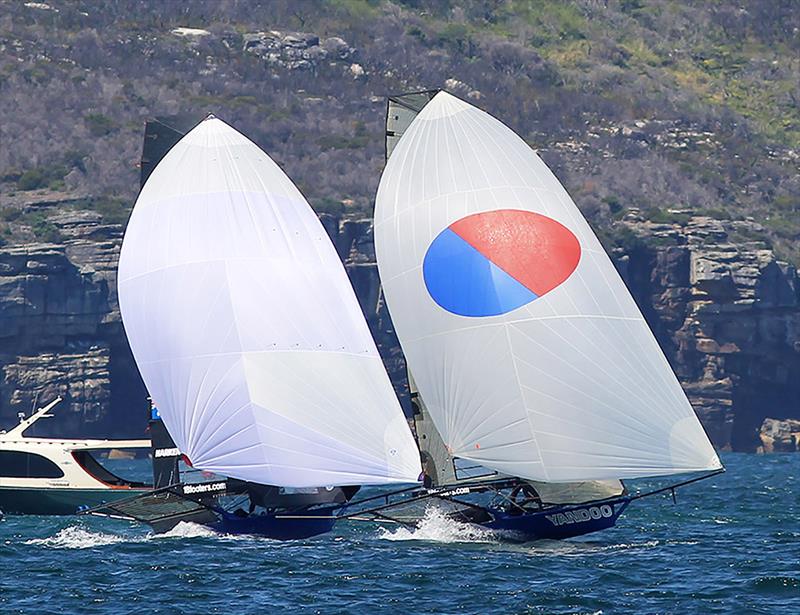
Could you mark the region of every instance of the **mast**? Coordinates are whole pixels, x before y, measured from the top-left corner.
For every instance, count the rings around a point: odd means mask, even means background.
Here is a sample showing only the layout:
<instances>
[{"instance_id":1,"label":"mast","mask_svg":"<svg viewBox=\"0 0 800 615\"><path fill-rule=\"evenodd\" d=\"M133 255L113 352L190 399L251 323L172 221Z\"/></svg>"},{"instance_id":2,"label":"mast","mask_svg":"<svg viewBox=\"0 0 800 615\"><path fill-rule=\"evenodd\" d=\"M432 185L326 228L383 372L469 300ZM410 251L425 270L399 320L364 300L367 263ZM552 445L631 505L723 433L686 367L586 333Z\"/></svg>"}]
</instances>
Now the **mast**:
<instances>
[{"instance_id":1,"label":"mast","mask_svg":"<svg viewBox=\"0 0 800 615\"><path fill-rule=\"evenodd\" d=\"M186 134L179 131L158 119L146 120L140 167L140 189L143 187L153 170L174 145Z\"/></svg>"},{"instance_id":2,"label":"mast","mask_svg":"<svg viewBox=\"0 0 800 615\"><path fill-rule=\"evenodd\" d=\"M153 476L153 488L158 489L179 483L181 479L179 465L181 455L151 399L148 398L149 413L148 428L150 433ZM169 151L185 134L168 125L159 119L145 121L145 128L140 166L140 191L152 172Z\"/></svg>"},{"instance_id":3,"label":"mast","mask_svg":"<svg viewBox=\"0 0 800 615\"><path fill-rule=\"evenodd\" d=\"M453 484L457 482L453 461L433 422L417 389L411 370L406 362L407 378L417 444L421 453L423 470L426 475L430 477L434 485ZM422 109L440 90L432 89L411 92L389 96L387 100L385 135L385 160L387 161L405 132Z\"/></svg>"}]
</instances>

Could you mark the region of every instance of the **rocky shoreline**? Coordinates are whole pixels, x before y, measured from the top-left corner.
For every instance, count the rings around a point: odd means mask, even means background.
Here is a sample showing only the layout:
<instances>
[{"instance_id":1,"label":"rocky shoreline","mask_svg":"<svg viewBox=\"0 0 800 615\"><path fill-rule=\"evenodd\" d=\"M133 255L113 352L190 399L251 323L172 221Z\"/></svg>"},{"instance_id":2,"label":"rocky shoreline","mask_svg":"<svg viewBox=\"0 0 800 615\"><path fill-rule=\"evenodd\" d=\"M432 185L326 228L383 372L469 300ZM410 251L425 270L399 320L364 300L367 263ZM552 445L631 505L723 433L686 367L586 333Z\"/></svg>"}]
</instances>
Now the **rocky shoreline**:
<instances>
[{"instance_id":1,"label":"rocky shoreline","mask_svg":"<svg viewBox=\"0 0 800 615\"><path fill-rule=\"evenodd\" d=\"M770 418L766 418L762 424L760 429L759 436L761 444L756 451L760 453L793 452L800 452L800 420L791 419L782 421Z\"/></svg>"}]
</instances>

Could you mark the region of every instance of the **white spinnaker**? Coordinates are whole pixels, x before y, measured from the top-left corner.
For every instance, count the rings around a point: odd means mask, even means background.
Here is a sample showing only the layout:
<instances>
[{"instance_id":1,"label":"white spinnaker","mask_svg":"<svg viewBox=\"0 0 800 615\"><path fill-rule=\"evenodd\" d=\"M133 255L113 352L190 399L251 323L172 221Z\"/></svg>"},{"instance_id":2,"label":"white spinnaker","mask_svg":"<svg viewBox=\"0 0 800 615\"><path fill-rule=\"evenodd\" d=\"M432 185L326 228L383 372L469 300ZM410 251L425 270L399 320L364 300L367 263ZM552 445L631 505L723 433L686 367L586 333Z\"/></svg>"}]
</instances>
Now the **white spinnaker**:
<instances>
[{"instance_id":1,"label":"white spinnaker","mask_svg":"<svg viewBox=\"0 0 800 615\"><path fill-rule=\"evenodd\" d=\"M497 119L442 91L422 110L399 142L387 164L379 186L375 214L375 242L381 280L394 325L423 400L453 456L470 459L501 472L534 480L557 482L595 480L669 474L720 468L719 460L670 367L633 300L586 221L556 178L527 144ZM459 316L438 306L428 293L421 268L428 247L441 231L467 215L501 209L525 210L548 216L568 228L579 240L582 256L576 270L564 283L534 301L505 314L478 318Z\"/></svg>"},{"instance_id":2,"label":"white spinnaker","mask_svg":"<svg viewBox=\"0 0 800 615\"><path fill-rule=\"evenodd\" d=\"M124 326L140 372L177 446L198 468L257 483L296 487L414 482L420 473L418 452L345 271L321 223L292 182L262 150L224 122L209 117L180 140L156 167L140 194L127 227L119 262L119 298Z\"/></svg>"}]
</instances>

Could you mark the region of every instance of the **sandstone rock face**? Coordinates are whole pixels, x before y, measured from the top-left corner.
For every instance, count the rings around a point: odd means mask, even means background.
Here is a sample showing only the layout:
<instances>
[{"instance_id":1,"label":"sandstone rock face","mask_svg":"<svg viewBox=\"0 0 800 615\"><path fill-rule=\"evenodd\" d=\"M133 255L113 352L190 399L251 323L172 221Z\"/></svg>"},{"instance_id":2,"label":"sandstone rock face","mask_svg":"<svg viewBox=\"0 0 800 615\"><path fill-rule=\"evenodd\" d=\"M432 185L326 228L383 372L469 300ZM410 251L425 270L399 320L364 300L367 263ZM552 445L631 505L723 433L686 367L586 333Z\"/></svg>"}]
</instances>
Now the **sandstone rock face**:
<instances>
[{"instance_id":1,"label":"sandstone rock face","mask_svg":"<svg viewBox=\"0 0 800 615\"><path fill-rule=\"evenodd\" d=\"M800 420L779 420L768 418L762 423L759 434L761 445L758 449L758 452L766 453L781 452L796 452L800 451Z\"/></svg>"},{"instance_id":2,"label":"sandstone rock face","mask_svg":"<svg viewBox=\"0 0 800 615\"><path fill-rule=\"evenodd\" d=\"M731 238L740 234L755 235L760 228L756 223L720 221L702 216L692 216L683 224L655 224L631 216L623 223L642 239L642 244L628 251L623 273L639 304L714 443L721 447L752 451L759 445L758 429L767 415L784 418L800 416L800 283L794 266L776 260L774 253L760 242L733 242Z\"/></svg>"},{"instance_id":3,"label":"sandstone rock face","mask_svg":"<svg viewBox=\"0 0 800 615\"><path fill-rule=\"evenodd\" d=\"M29 413L34 406L38 407L61 395L64 401L54 409L55 421L37 423L29 435L35 435L56 431L61 434L87 437L88 434L102 436L111 426L106 422L111 404L110 351L106 346L91 346L77 352L42 353L35 356L18 356L16 361L5 364L2 371L3 381L0 390L11 411Z\"/></svg>"},{"instance_id":4,"label":"sandstone rock face","mask_svg":"<svg viewBox=\"0 0 800 615\"><path fill-rule=\"evenodd\" d=\"M619 223L640 240L615 251L612 256L716 446L751 451L767 446L759 428L768 416L777 419L800 418L800 283L795 268L777 260L771 250L759 242L734 241L734 237L751 235L758 229L756 223L720 221L693 215L680 224L654 223L632 216ZM46 214L63 239L60 243L0 247L0 429L14 424L18 411L29 411L37 394L42 403L58 393L66 398L53 421L42 422L41 432L124 436L141 435L146 419L146 393L130 353L121 324L116 296L116 267L122 236L122 226L103 224L99 215L47 199L28 205ZM374 256L372 220L320 214L320 218L348 272L365 315L402 402L408 409L405 364L382 293ZM789 447L787 438L769 435L776 451Z\"/></svg>"},{"instance_id":5,"label":"sandstone rock face","mask_svg":"<svg viewBox=\"0 0 800 615\"><path fill-rule=\"evenodd\" d=\"M0 429L14 425L19 412L30 412L35 402L46 403L59 394L65 399L55 410L55 419L36 424L37 433L94 436L114 435L141 436L146 423L145 393L122 330L116 298L116 267L123 230L119 225L104 225L97 213L79 210L59 202L43 201L27 205L28 210L45 213L48 221L56 227L62 240L60 244L30 244L0 248Z\"/></svg>"}]
</instances>

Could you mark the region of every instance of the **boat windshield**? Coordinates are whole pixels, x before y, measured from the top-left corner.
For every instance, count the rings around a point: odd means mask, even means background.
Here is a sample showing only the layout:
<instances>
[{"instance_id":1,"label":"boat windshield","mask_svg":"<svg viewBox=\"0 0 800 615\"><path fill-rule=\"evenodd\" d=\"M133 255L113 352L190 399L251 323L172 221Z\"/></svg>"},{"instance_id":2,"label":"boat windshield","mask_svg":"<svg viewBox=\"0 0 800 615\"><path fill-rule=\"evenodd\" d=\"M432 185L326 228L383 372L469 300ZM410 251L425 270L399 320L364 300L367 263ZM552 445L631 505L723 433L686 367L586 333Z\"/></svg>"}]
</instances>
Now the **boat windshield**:
<instances>
[{"instance_id":1,"label":"boat windshield","mask_svg":"<svg viewBox=\"0 0 800 615\"><path fill-rule=\"evenodd\" d=\"M112 449L110 450L81 450L72 452L72 456L81 467L90 475L101 482L113 487L143 488L152 486L144 481L148 478L149 466L144 459L137 459L133 451L119 451ZM99 460L104 459L104 464Z\"/></svg>"}]
</instances>

